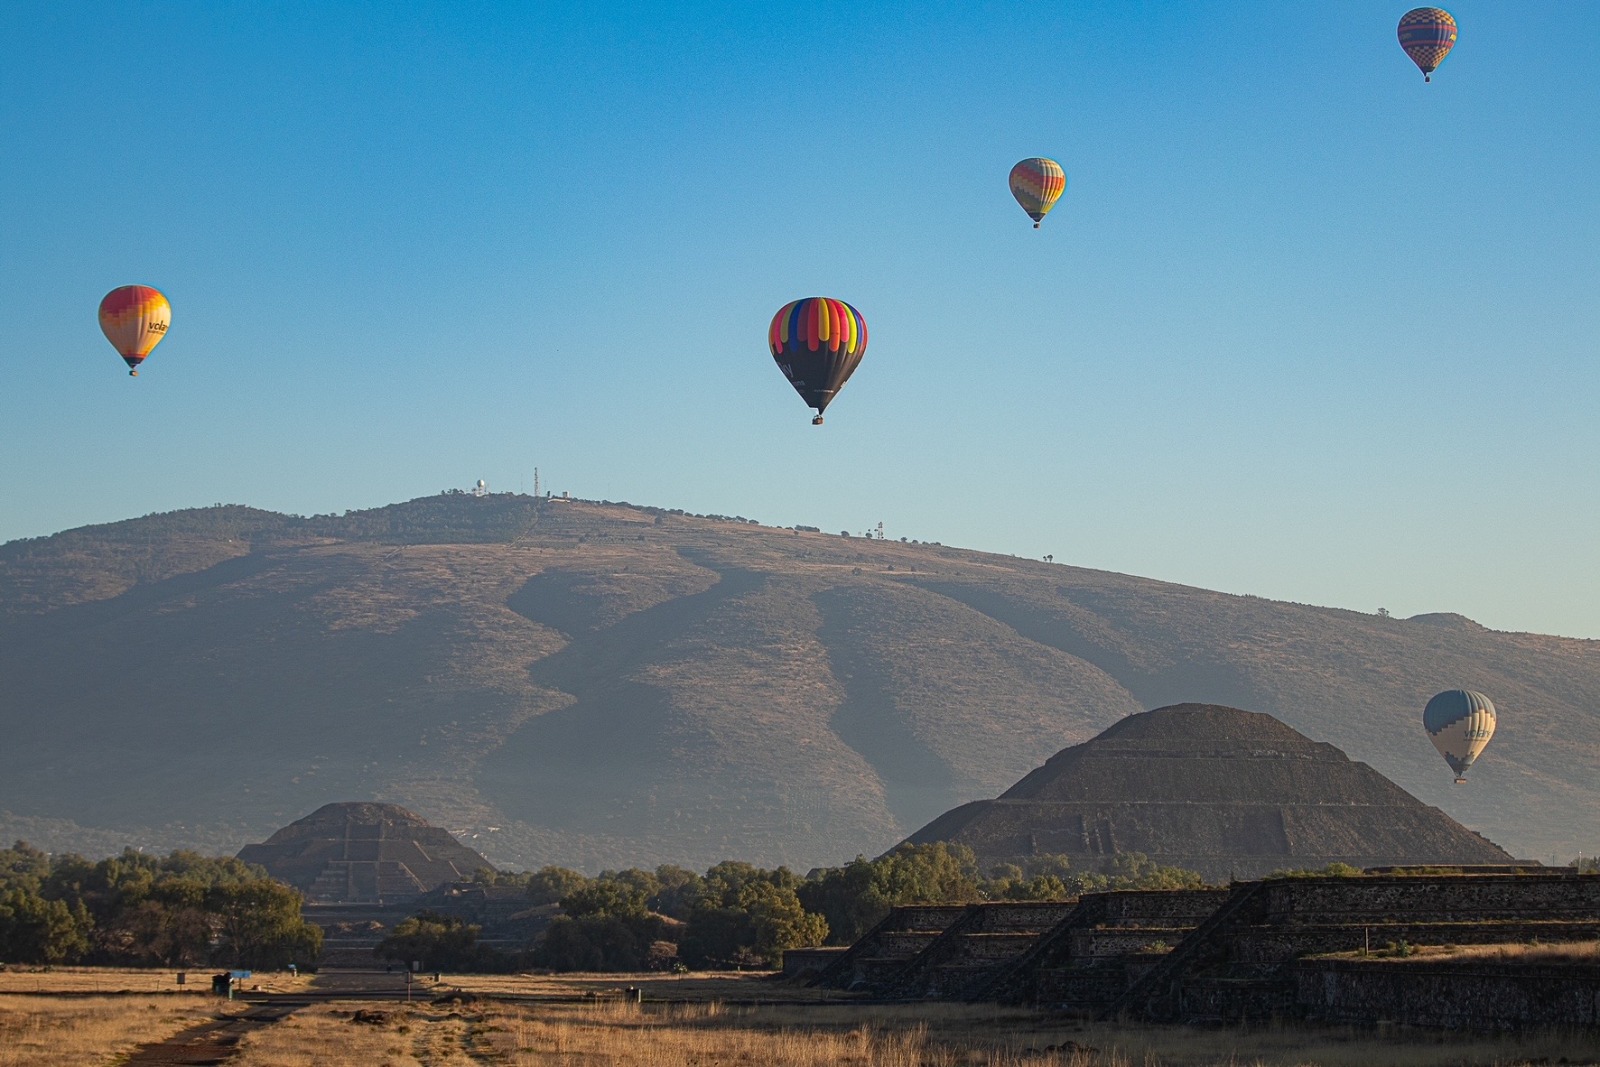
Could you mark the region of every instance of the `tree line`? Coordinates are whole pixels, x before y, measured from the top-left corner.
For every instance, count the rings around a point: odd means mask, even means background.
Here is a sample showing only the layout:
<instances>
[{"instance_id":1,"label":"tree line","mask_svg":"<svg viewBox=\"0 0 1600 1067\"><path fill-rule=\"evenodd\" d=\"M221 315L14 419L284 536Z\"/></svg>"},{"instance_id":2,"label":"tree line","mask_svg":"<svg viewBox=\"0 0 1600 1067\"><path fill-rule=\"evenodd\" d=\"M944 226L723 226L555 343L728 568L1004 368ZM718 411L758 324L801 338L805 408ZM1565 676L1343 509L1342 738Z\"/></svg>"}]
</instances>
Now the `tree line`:
<instances>
[{"instance_id":1,"label":"tree line","mask_svg":"<svg viewBox=\"0 0 1600 1067\"><path fill-rule=\"evenodd\" d=\"M802 877L784 867L766 869L738 861L723 861L701 874L677 866L609 871L593 877L556 865L525 873L480 871L480 883L521 886L531 907L559 905L559 913L535 942L519 953L496 950L479 942L480 928L460 918L427 911L406 919L378 948L380 956L436 970L510 971L527 966L554 970L623 971L777 966L785 949L827 944L848 946L899 905L1071 899L1083 893L1132 888L1192 888L1204 884L1198 873L1159 865L1137 853L1115 856L1105 871L1075 871L1066 856L1037 856L1025 866L1005 864L981 872L970 847L942 843L902 846L873 861L861 856L843 867L820 869Z\"/></svg>"},{"instance_id":2,"label":"tree line","mask_svg":"<svg viewBox=\"0 0 1600 1067\"><path fill-rule=\"evenodd\" d=\"M622 971L776 966L786 948L851 944L898 905L1070 899L1083 893L1125 888L1181 888L1201 885L1196 873L1158 865L1138 854L1117 855L1104 871L1075 871L1065 856L1037 857L1024 866L1002 865L980 872L972 850L960 844L903 845L879 858L798 875L784 867L769 869L730 859L699 873L673 865L610 871L594 876L552 865L532 872L479 871L477 883L518 887L529 908L556 912L535 941L511 951L483 944L481 927L456 916L424 911L399 922L378 948L381 957L440 971L509 971L519 969ZM302 895L256 866L179 850L161 858L131 850L94 862L72 854L50 855L19 841L0 853L0 963L189 967L216 966L265 969L314 964L321 951L322 931L301 916Z\"/></svg>"},{"instance_id":3,"label":"tree line","mask_svg":"<svg viewBox=\"0 0 1600 1067\"><path fill-rule=\"evenodd\" d=\"M321 952L322 930L301 918L301 894L267 876L263 869L232 858L212 858L181 850L159 858L128 849L119 856L92 862L74 854L49 855L21 841L0 852L0 962L41 965L77 963L175 967L206 966L270 969L313 962Z\"/></svg>"}]
</instances>

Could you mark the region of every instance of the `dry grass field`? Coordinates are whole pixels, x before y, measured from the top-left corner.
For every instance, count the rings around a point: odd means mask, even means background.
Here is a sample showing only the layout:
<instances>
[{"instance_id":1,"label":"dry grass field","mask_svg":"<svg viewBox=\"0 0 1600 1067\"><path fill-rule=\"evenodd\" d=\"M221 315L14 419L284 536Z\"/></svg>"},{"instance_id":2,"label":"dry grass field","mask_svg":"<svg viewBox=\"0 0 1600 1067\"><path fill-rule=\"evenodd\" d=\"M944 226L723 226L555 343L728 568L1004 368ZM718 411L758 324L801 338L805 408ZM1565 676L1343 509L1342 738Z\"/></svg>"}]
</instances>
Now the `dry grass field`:
<instances>
[{"instance_id":1,"label":"dry grass field","mask_svg":"<svg viewBox=\"0 0 1600 1067\"><path fill-rule=\"evenodd\" d=\"M1376 1064L1400 1067L1511 1067L1518 1064L1599 1063L1600 1049L1591 1035L1490 1038L1425 1033L1379 1036L1347 1030L1132 1028L1074 1024L1024 1011L949 1005L725 1007L716 1002L634 1005L610 999L591 1003L362 1006L347 1003L313 1007L244 1038L237 1067L286 1067L307 1062L308 1049L324 1067L424 1067L499 1063L513 1067L1016 1067L1250 1067L1365 1067Z\"/></svg>"},{"instance_id":2,"label":"dry grass field","mask_svg":"<svg viewBox=\"0 0 1600 1067\"><path fill-rule=\"evenodd\" d=\"M0 995L0 1067L82 1067L86 1065L114 1063L138 1045L162 1039L214 1018L225 1005L207 996L101 995L66 996Z\"/></svg>"},{"instance_id":3,"label":"dry grass field","mask_svg":"<svg viewBox=\"0 0 1600 1067\"><path fill-rule=\"evenodd\" d=\"M1506 943L1473 945L1409 946L1406 955L1399 955L1388 949L1368 957L1356 951L1330 954L1330 958L1357 959L1381 959L1386 963L1439 962L1506 963L1548 965L1600 963L1600 940L1561 943Z\"/></svg>"},{"instance_id":4,"label":"dry grass field","mask_svg":"<svg viewBox=\"0 0 1600 1067\"><path fill-rule=\"evenodd\" d=\"M349 999L317 1003L245 1034L231 1063L241 1067L452 1067L476 1064L536 1067L1143 1067L1359 1067L1512 1067L1523 1064L1600 1064L1600 1039L1591 1033L1490 1037L1405 1030L1376 1033L1351 1029L1275 1027L1209 1029L1084 1024L1023 1009L948 1004L881 1005L802 998L811 994L746 974L451 977L416 988L418 1003ZM246 1008L201 995L158 994L140 982L172 986L173 973L83 969L0 973L0 1067L120 1064L132 1049ZM306 978L266 975L260 984L290 993L307 987ZM353 973L320 987L338 997L360 985ZM42 996L16 988L23 981L49 981L52 988ZM620 993L629 984L644 991L644 1004L629 1003ZM459 1002L421 999L459 991Z\"/></svg>"},{"instance_id":5,"label":"dry grass field","mask_svg":"<svg viewBox=\"0 0 1600 1067\"><path fill-rule=\"evenodd\" d=\"M0 970L0 994L166 994L189 995L209 994L210 979L214 969L187 970L185 984L180 986L177 981L178 970L98 967L70 967L28 968L12 966ZM263 973L254 975L243 983L243 989L274 993L287 993L305 989L312 979L304 974L292 976L285 972Z\"/></svg>"}]
</instances>

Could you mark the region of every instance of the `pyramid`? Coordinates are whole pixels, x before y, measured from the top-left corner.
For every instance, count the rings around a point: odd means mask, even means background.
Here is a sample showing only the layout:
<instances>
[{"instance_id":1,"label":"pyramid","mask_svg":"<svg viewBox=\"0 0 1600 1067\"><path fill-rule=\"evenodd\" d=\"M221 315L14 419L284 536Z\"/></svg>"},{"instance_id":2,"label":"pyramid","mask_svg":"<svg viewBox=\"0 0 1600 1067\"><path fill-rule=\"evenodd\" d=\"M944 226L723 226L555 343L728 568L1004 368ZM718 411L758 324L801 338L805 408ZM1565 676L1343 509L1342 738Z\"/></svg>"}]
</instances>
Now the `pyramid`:
<instances>
[{"instance_id":1,"label":"pyramid","mask_svg":"<svg viewBox=\"0 0 1600 1067\"><path fill-rule=\"evenodd\" d=\"M1213 881L1259 877L1277 870L1315 868L1338 862L1358 867L1423 864L1501 864L1513 861L1508 853L1329 744L1313 741L1269 715L1215 705L1180 704L1126 717L1087 742L1062 750L996 799L968 803L945 813L907 838L910 843L952 842L971 846L984 867L1049 854L1066 854L1077 868L1100 868L1118 853L1141 852L1160 863L1195 870Z\"/></svg>"},{"instance_id":2,"label":"pyramid","mask_svg":"<svg viewBox=\"0 0 1600 1067\"><path fill-rule=\"evenodd\" d=\"M330 803L272 834L266 842L244 846L237 858L264 867L270 875L302 891L311 903L392 903L410 901L441 885L470 878L478 869L493 866L483 856L459 843L447 830L433 826L408 809L386 803Z\"/></svg>"}]
</instances>

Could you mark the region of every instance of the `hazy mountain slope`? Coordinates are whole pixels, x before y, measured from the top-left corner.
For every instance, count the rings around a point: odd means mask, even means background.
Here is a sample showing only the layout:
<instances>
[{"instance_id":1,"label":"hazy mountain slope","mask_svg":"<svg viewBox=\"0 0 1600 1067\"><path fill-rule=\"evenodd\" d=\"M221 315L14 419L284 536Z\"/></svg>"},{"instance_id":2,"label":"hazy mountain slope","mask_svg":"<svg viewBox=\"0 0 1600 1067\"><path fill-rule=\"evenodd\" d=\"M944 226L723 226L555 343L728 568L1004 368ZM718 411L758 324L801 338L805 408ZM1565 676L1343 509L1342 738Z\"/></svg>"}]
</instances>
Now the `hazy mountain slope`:
<instances>
[{"instance_id":1,"label":"hazy mountain slope","mask_svg":"<svg viewBox=\"0 0 1600 1067\"><path fill-rule=\"evenodd\" d=\"M1559 819L1537 818L1553 837L1506 816L1513 810L1595 816L1600 773L1600 695L1595 689L1600 642L1490 632L1476 624L1440 626L1436 618L1415 622L1161 585L1071 568L1052 589L1025 582L936 583L934 587L1051 646L1070 650L1117 677L1142 704L1153 707L1181 700L1227 704L1266 712L1371 764L1421 798L1500 842L1542 854L1559 845ZM1472 771L1470 786L1455 787L1430 746L1417 745L1419 709L1438 689L1467 687L1492 694L1503 715L1488 757Z\"/></svg>"},{"instance_id":2,"label":"hazy mountain slope","mask_svg":"<svg viewBox=\"0 0 1600 1067\"><path fill-rule=\"evenodd\" d=\"M1580 830L1600 823L1600 643L1491 632L1452 615L1405 621L1208 592L1135 578L946 548L791 531L620 505L449 494L342 516L295 518L231 506L153 516L0 547L0 830L61 847L123 831L134 844L237 848L333 800L372 799L399 803L474 839L498 863L608 865L670 861L701 865L729 856L804 867L880 850L956 803L994 796L1057 751L1140 709L1192 699L1272 713L1315 739L1331 742L1515 852L1540 856L1592 848ZM1502 708L1501 732L1467 787L1455 787L1416 724L1422 703L1438 688L1483 688Z\"/></svg>"}]
</instances>

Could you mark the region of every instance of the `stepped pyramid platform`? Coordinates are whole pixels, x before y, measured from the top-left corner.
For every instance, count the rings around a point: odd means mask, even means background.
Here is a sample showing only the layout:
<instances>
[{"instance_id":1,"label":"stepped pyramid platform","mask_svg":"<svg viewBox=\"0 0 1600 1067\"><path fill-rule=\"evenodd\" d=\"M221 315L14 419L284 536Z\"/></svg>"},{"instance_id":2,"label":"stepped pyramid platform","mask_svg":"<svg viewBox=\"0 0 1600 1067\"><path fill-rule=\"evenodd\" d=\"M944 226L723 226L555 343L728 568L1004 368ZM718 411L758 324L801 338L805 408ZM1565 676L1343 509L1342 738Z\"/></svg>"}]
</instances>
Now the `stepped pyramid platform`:
<instances>
[{"instance_id":1,"label":"stepped pyramid platform","mask_svg":"<svg viewBox=\"0 0 1600 1067\"><path fill-rule=\"evenodd\" d=\"M982 868L1052 854L1068 854L1077 868L1102 865L1117 853L1140 852L1164 865L1196 870L1212 882L1261 877L1282 869L1320 868L1336 861L1360 868L1393 864L1502 864L1514 862L1508 853L1329 744L1314 741L1268 715L1214 705L1184 704L1128 716L1087 742L1062 750L995 800L972 802L947 812L909 837L911 843L953 842L973 847Z\"/></svg>"},{"instance_id":2,"label":"stepped pyramid platform","mask_svg":"<svg viewBox=\"0 0 1600 1067\"><path fill-rule=\"evenodd\" d=\"M809 984L819 986L851 990L880 988L886 979L905 965L966 913L969 904L948 905L910 905L894 907L887 916L843 952L826 964Z\"/></svg>"},{"instance_id":3,"label":"stepped pyramid platform","mask_svg":"<svg viewBox=\"0 0 1600 1067\"><path fill-rule=\"evenodd\" d=\"M881 993L897 998L962 999L968 990L984 981L994 971L1027 952L1042 935L1075 910L1076 901L986 902L969 905L964 913L912 959L886 978Z\"/></svg>"},{"instance_id":4,"label":"stepped pyramid platform","mask_svg":"<svg viewBox=\"0 0 1600 1067\"><path fill-rule=\"evenodd\" d=\"M1526 869L1516 873L1484 873L1465 868L1444 874L1435 868L1345 877L1279 878L1238 884L1217 910L1106 1008L1104 1018L1125 1014L1160 1021L1211 1023L1287 1016L1297 1012L1294 962L1308 955L1378 949L1390 944L1451 945L1585 942L1600 938L1600 876L1563 869Z\"/></svg>"},{"instance_id":5,"label":"stepped pyramid platform","mask_svg":"<svg viewBox=\"0 0 1600 1067\"><path fill-rule=\"evenodd\" d=\"M1091 1014L1105 1008L1229 898L1229 888L1166 890L1128 890L1084 895L1072 912L1034 942L1024 954L985 975L985 980L967 988L964 999L1019 1004L1036 1004Z\"/></svg>"},{"instance_id":6,"label":"stepped pyramid platform","mask_svg":"<svg viewBox=\"0 0 1600 1067\"><path fill-rule=\"evenodd\" d=\"M409 902L446 883L468 879L479 869L492 866L488 860L412 812L394 805L370 803L333 803L323 807L273 834L266 842L244 846L237 858L265 867L270 875L300 890L312 904L377 904Z\"/></svg>"}]
</instances>

